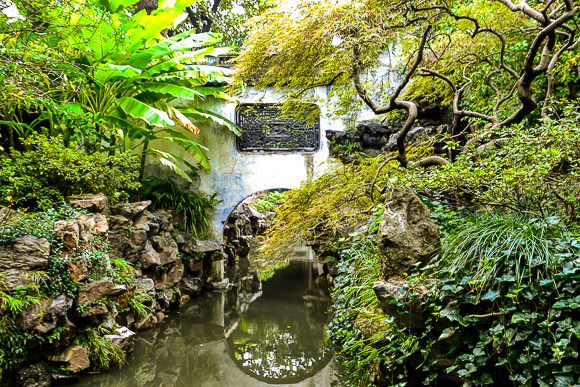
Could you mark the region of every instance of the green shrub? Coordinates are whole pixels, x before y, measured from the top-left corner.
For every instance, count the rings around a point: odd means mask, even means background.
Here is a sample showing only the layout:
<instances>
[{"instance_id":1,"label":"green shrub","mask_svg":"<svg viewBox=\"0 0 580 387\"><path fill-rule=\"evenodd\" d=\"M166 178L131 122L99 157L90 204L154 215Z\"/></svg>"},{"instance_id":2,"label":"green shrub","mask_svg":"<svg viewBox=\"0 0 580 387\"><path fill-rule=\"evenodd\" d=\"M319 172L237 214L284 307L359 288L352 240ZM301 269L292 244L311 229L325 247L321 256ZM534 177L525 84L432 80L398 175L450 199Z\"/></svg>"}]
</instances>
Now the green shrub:
<instances>
[{"instance_id":1,"label":"green shrub","mask_svg":"<svg viewBox=\"0 0 580 387\"><path fill-rule=\"evenodd\" d=\"M106 335L112 333L104 327L100 326L95 328L89 328L75 339L75 344L83 347L88 351L91 362L94 369L99 371L108 369L113 365L117 364L121 365L125 363L127 354L121 347L105 337Z\"/></svg>"},{"instance_id":2,"label":"green shrub","mask_svg":"<svg viewBox=\"0 0 580 387\"><path fill-rule=\"evenodd\" d=\"M567 105L558 117L544 119L535 126L518 125L506 128L498 128L478 133L489 141L494 139L499 141L493 146L474 146L463 151L454 162L446 166L426 170L422 168L399 169L397 177L383 175L380 184L392 183L406 185L433 198L455 206L484 206L501 210L512 210L536 217L547 218L551 216L558 216L569 222L576 221L580 208L580 203L577 199L580 195L580 127L579 123L580 114L575 105Z\"/></svg>"},{"instance_id":3,"label":"green shrub","mask_svg":"<svg viewBox=\"0 0 580 387\"><path fill-rule=\"evenodd\" d=\"M33 135L26 140L26 145L33 149L21 152L12 149L10 159L0 159L0 205L15 208L19 207L45 209L61 205L67 196L85 193L104 193L113 203L128 199L130 194L138 188L138 158L125 154L120 154L111 156L98 152L87 154L73 143L70 147L65 147L58 138L48 138L42 135Z\"/></svg>"},{"instance_id":4,"label":"green shrub","mask_svg":"<svg viewBox=\"0 0 580 387\"><path fill-rule=\"evenodd\" d=\"M168 180L156 179L142 180L143 187L142 200L151 200L151 209L163 209L172 212L175 218L183 217L181 224L185 231L189 232L197 237L205 237L209 235L212 229L212 218L215 205L219 202L216 198L215 194L210 196L199 192L184 192L174 183Z\"/></svg>"},{"instance_id":5,"label":"green shrub","mask_svg":"<svg viewBox=\"0 0 580 387\"><path fill-rule=\"evenodd\" d=\"M258 212L263 213L266 211L270 211L274 209L276 205L277 205L283 200L285 196L282 191L273 191L269 193L263 198L255 203L254 207Z\"/></svg>"}]
</instances>

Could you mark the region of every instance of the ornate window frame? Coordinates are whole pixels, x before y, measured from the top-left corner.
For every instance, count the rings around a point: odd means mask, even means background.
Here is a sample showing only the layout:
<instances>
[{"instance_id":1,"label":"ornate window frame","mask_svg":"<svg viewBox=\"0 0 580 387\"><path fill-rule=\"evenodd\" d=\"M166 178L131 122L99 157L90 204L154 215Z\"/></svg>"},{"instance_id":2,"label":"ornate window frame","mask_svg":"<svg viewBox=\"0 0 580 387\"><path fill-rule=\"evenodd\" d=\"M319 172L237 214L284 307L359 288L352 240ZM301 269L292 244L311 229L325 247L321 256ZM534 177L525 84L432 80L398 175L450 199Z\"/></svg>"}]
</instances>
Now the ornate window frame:
<instances>
[{"instance_id":1,"label":"ornate window frame","mask_svg":"<svg viewBox=\"0 0 580 387\"><path fill-rule=\"evenodd\" d=\"M312 104L312 108L318 110L318 117L314 125L307 125L305 120L296 120L292 117L281 117L281 112L276 104L258 103L260 104L241 104L236 107L235 121L242 130L242 135L236 138L236 149L241 153L310 153L317 152L320 148L320 119L319 106Z\"/></svg>"}]
</instances>

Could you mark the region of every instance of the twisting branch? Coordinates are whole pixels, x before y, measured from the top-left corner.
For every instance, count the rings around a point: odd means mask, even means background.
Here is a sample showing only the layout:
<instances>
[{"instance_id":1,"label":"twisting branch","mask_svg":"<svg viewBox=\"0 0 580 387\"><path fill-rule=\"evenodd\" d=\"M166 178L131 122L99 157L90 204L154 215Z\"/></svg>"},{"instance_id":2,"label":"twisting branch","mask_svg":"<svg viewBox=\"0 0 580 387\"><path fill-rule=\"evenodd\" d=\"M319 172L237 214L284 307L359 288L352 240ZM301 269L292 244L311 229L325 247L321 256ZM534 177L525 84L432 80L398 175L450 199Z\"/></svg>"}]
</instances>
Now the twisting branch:
<instances>
[{"instance_id":1,"label":"twisting branch","mask_svg":"<svg viewBox=\"0 0 580 387\"><path fill-rule=\"evenodd\" d=\"M376 114L384 114L396 110L406 110L408 116L401 130L397 136L397 145L398 155L395 157L404 168L412 164L407 158L405 140L415 121L418 115L418 109L416 104L410 101L406 101L398 100L401 93L408 84L412 77L416 72L422 60L425 47L432 27L429 24L423 33L417 51L415 59L406 73L404 78L397 88L390 97L387 105L380 107L374 102L363 87L361 81L360 76L362 69L360 63L360 54L356 46L354 49L354 57L355 61L353 67L352 76L356 90L359 96L372 111ZM443 165L449 162L439 156L438 158L430 158L429 162L421 164L426 166L435 165Z\"/></svg>"}]
</instances>

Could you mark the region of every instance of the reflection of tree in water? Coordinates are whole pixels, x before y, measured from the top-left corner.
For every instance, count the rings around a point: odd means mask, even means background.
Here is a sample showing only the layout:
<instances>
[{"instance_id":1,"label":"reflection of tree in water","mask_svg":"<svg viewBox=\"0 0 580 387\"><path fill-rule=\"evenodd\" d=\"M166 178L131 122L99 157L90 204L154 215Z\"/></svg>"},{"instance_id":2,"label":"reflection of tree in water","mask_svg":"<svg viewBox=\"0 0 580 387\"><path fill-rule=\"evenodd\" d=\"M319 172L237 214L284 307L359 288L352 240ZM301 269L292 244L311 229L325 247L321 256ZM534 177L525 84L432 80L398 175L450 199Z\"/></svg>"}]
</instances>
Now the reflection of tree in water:
<instances>
[{"instance_id":1,"label":"reflection of tree in water","mask_svg":"<svg viewBox=\"0 0 580 387\"><path fill-rule=\"evenodd\" d=\"M234 357L239 367L247 373L261 380L267 379L270 381L277 380L282 383L295 378L305 379L324 367L332 357L332 352L328 347L328 339L323 329L313 330L304 321L285 323L250 319L242 317L239 327L228 340L228 346Z\"/></svg>"},{"instance_id":2,"label":"reflection of tree in water","mask_svg":"<svg viewBox=\"0 0 580 387\"><path fill-rule=\"evenodd\" d=\"M256 379L270 383L295 383L312 376L327 365L332 357L332 351L329 346L326 330L329 317L330 299L325 279L304 282L305 272L311 273L312 262L292 264L285 270L283 279L274 277L264 283L264 296L255 301L240 318L239 324L228 339L226 345L231 357L239 368Z\"/></svg>"}]
</instances>

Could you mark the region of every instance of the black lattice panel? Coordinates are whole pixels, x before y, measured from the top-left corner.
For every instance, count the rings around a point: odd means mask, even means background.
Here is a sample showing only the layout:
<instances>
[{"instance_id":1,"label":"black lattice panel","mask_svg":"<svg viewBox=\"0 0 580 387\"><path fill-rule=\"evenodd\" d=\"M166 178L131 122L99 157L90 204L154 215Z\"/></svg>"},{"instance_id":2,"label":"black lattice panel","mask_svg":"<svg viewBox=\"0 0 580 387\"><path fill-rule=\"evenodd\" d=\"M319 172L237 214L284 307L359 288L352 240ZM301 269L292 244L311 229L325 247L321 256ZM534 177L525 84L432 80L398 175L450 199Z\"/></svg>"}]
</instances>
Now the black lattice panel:
<instances>
[{"instance_id":1,"label":"black lattice panel","mask_svg":"<svg viewBox=\"0 0 580 387\"><path fill-rule=\"evenodd\" d=\"M238 150L243 152L266 151L314 151L318 150L319 144L319 137L320 127L319 120L313 125L307 125L306 120L297 120L287 117L281 117L281 111L272 104L262 104L258 105L239 105L236 112L236 124L241 127L243 133L237 140L237 146ZM317 106L312 108L318 110Z\"/></svg>"}]
</instances>

